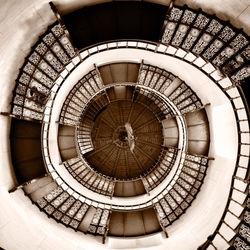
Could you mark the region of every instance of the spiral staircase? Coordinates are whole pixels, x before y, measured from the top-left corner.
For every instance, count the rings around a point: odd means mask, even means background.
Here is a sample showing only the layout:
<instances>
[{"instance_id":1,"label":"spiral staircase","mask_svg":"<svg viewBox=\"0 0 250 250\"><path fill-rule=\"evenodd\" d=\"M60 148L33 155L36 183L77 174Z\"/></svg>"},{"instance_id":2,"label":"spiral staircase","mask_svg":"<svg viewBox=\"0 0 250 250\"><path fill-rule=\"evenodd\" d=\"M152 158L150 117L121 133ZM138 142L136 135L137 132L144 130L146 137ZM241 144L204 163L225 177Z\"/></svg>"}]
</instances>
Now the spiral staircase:
<instances>
[{"instance_id":1,"label":"spiral staircase","mask_svg":"<svg viewBox=\"0 0 250 250\"><path fill-rule=\"evenodd\" d=\"M25 58L16 80L9 110L1 110L1 117L9 123L8 139L10 147L9 162L13 183L6 194L18 208L22 203L29 218L21 220L32 224L32 216L42 223L43 231L47 230L56 237L62 237L67 243L70 237L78 242L77 249L142 249L146 248L161 249L250 249L249 194L249 75L249 36L242 30L221 19L202 10L171 2L165 5L141 1L111 1L80 8L65 14L60 14L60 4L49 2L46 7L53 17L50 25L43 30ZM19 247L11 247L0 235L0 245L5 249L31 249L37 246L32 240ZM60 249L59 243L50 246L40 238L39 249ZM197 233L191 241L193 232Z\"/></svg>"}]
</instances>

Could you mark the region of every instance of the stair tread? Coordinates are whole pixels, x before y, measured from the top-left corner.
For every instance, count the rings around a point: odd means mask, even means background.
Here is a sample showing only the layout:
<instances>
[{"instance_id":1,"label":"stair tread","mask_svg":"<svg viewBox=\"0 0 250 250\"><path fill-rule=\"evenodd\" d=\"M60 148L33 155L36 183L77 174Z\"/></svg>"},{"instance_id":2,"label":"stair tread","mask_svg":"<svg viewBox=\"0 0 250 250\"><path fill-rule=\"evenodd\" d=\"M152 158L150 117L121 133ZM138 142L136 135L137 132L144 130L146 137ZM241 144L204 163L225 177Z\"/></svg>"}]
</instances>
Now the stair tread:
<instances>
[{"instance_id":1,"label":"stair tread","mask_svg":"<svg viewBox=\"0 0 250 250\"><path fill-rule=\"evenodd\" d=\"M191 154L198 155L208 155L209 145L209 141L188 141L188 147L187 151Z\"/></svg>"},{"instance_id":2,"label":"stair tread","mask_svg":"<svg viewBox=\"0 0 250 250\"><path fill-rule=\"evenodd\" d=\"M206 111L203 109L199 110L198 110L194 112L187 113L185 117L187 125L188 126L200 124L204 123L208 123L207 114L206 116Z\"/></svg>"},{"instance_id":3,"label":"stair tread","mask_svg":"<svg viewBox=\"0 0 250 250\"><path fill-rule=\"evenodd\" d=\"M130 197L139 195L144 194L146 193L145 189L141 180L140 179L136 181L130 181L122 182L117 181L115 185L115 187L114 196L121 197Z\"/></svg>"},{"instance_id":4,"label":"stair tread","mask_svg":"<svg viewBox=\"0 0 250 250\"><path fill-rule=\"evenodd\" d=\"M46 185L29 194L30 198L35 202L52 191L53 190L58 186L57 183L53 182L51 182Z\"/></svg>"},{"instance_id":5,"label":"stair tread","mask_svg":"<svg viewBox=\"0 0 250 250\"><path fill-rule=\"evenodd\" d=\"M27 185L25 185L23 189L24 189L25 193L29 194L32 193L46 185L52 182L54 180L49 176L45 176L47 177L43 177L38 179L31 183Z\"/></svg>"},{"instance_id":6,"label":"stair tread","mask_svg":"<svg viewBox=\"0 0 250 250\"><path fill-rule=\"evenodd\" d=\"M174 92L177 87L181 85L182 81L177 77L176 77L169 86L164 92L164 95L168 97L170 95Z\"/></svg>"},{"instance_id":7,"label":"stair tread","mask_svg":"<svg viewBox=\"0 0 250 250\"><path fill-rule=\"evenodd\" d=\"M96 208L92 206L90 207L89 208L84 217L78 228L81 231L86 233L87 232L90 225L92 221L94 215L96 211Z\"/></svg>"},{"instance_id":8,"label":"stair tread","mask_svg":"<svg viewBox=\"0 0 250 250\"><path fill-rule=\"evenodd\" d=\"M209 128L208 124L204 124L206 123L195 126L189 127L187 128L187 132L188 140L198 140L205 141L203 140L209 141Z\"/></svg>"}]
</instances>

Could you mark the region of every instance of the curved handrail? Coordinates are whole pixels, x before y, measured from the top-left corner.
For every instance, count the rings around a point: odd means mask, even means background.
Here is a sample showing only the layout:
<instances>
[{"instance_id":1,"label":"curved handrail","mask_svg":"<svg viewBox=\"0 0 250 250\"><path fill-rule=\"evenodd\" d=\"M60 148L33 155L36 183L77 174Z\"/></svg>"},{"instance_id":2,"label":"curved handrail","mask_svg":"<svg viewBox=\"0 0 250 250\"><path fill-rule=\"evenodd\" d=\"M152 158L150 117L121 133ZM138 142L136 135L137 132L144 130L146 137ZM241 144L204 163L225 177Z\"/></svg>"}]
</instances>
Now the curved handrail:
<instances>
[{"instance_id":1,"label":"curved handrail","mask_svg":"<svg viewBox=\"0 0 250 250\"><path fill-rule=\"evenodd\" d=\"M243 108L247 109L247 119L245 120L249 121L249 108L245 98L244 93L241 88L240 86L233 86L232 84L232 88L236 88L240 93L240 97L243 101ZM236 99L231 99L232 98L236 98L230 96L220 82L220 80L219 79L216 83L219 88L229 97L232 105L235 110L235 116L239 119L236 106L234 104L234 100ZM242 143L241 138L239 135L239 145L238 150L237 165L240 161L240 157L245 157L241 155L238 154L241 150L241 145L248 145L249 147L249 140L247 143L243 141ZM222 221L225 216L226 212L226 210L225 210L220 223L217 228L214 234L213 235L213 239L214 239L221 226L223 222ZM157 51L157 47L158 47L162 44L151 42L148 43L152 45L156 46L155 51L151 48L150 49L146 48L146 50L150 50L155 52ZM239 131L245 133L245 132L249 133L249 128L248 131L241 131L241 129L239 123L244 120L238 120L237 124ZM235 183L234 184L235 177L237 174L236 170L238 167L236 166L235 172L233 177L232 180L232 185L230 186L234 187ZM233 192L233 188L232 187L229 195L229 199L231 198ZM206 73L213 81L214 79L211 75L211 74ZM226 208L227 210L228 208L231 200L229 200L228 201ZM192 62L193 66L194 66L200 69L200 67ZM247 169L246 172L246 176L250 175L249 174L249 169ZM212 240L210 237L209 241L213 246ZM176 54L172 55L180 59ZM220 69L216 66L214 66L215 69ZM207 65L208 61L204 60ZM186 60L189 64L191 62L187 60ZM102 43L98 45L101 45L106 43ZM91 49L91 45L90 47L86 49ZM126 46L125 44L125 48L128 44L129 47L128 42ZM187 52L189 52L184 50L186 54ZM43 123L43 127L44 129L44 125ZM45 158L45 154L44 156L44 160ZM132 41L133 43L133 40L129 40ZM179 49L175 50L178 51L178 50ZM205 72L204 69L203 72Z\"/></svg>"},{"instance_id":2,"label":"curved handrail","mask_svg":"<svg viewBox=\"0 0 250 250\"><path fill-rule=\"evenodd\" d=\"M195 62L197 59L196 57L195 59L192 63L194 66L200 69L208 76L209 76L209 78L214 80L214 77L210 75L213 73L208 74L210 73L208 73L203 69L197 65L196 66ZM222 90L224 89L223 87L223 83L221 82L222 78L216 82L217 86ZM227 95L227 97L231 98L229 94L227 92L227 90L222 92L225 92L223 93ZM175 55L171 55L177 58L179 58L176 54ZM185 59L185 57L183 60L187 61L188 62L190 63L191 62L186 59L186 60ZM234 99L233 99L229 101L231 101L231 103L232 103ZM206 62L203 64L207 64ZM114 207L114 209L116 208L118 207ZM234 88L234 86L231 87ZM237 112L236 110L235 112ZM152 49L151 50L152 52ZM177 52L177 49L176 50ZM203 65L202 66L203 68Z\"/></svg>"},{"instance_id":3,"label":"curved handrail","mask_svg":"<svg viewBox=\"0 0 250 250\"><path fill-rule=\"evenodd\" d=\"M56 93L58 91L58 87L57 86L57 90ZM87 54L90 55L90 53ZM186 141L186 140L187 139L183 140ZM118 47L119 47L119 46L118 45ZM162 94L161 93L161 95L162 95ZM177 170L176 169L176 171L177 171Z\"/></svg>"}]
</instances>

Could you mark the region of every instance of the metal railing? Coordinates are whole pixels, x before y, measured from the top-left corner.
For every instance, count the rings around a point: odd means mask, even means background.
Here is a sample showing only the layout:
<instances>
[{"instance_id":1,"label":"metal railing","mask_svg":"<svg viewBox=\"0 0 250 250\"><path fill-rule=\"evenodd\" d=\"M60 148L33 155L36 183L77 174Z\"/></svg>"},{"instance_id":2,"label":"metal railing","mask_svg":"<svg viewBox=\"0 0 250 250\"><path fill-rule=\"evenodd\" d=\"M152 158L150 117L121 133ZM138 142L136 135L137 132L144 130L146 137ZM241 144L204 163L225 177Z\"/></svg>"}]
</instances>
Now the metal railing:
<instances>
[{"instance_id":1,"label":"metal railing","mask_svg":"<svg viewBox=\"0 0 250 250\"><path fill-rule=\"evenodd\" d=\"M239 230L240 219L246 205L247 192L249 184L249 150L250 146L249 133L249 108L243 90L238 84L244 77L237 77L237 73L243 70L247 70L247 66L244 62L238 61L239 67L233 70L229 67L233 62L237 62L236 58L240 57L245 58L244 53L249 43L245 44L234 53L226 59L221 57L224 60L222 66L218 65L216 58L223 54L223 51L230 47L232 42L243 32L236 30L230 25L204 13L201 10L195 11L188 9L196 15L190 23L184 20L185 12L188 8L185 6L180 14L175 16L173 14L176 8L172 8L170 12L165 26L167 26L169 20L176 23L176 28L167 44L169 45L147 41L139 41L135 40L123 41L113 41L105 42L90 46L80 51L77 57L71 57L71 63L63 65L66 66L57 72L58 74L54 81L50 89L50 94L47 99L44 112L39 112L38 118L35 113L31 115L27 116L27 114L37 110L30 109L24 105L24 99L20 101L22 105L16 105L16 113L13 105L12 113L18 118L25 119L34 119L43 120L42 129L42 139L43 157L48 171L55 180L64 190L73 195L80 198L80 194L70 188L70 186L63 182L52 166L49 151L49 143L48 139L50 115L54 100L60 86L67 77L77 66L80 62L97 53L108 50L127 48L140 49L157 53L169 55L189 63L200 70L210 78L223 92L228 98L232 106L237 121L238 135L238 155L234 173L231 182L231 188L225 210L215 231L203 245L200 249L220 249L221 246L226 247L232 244ZM188 36L188 32L184 35L180 44L177 44L176 36L182 24L189 24L188 31L195 27L201 30L205 28L208 29L214 20L222 24L220 30L204 47L204 52L210 48L219 36L221 36L224 28L231 27L234 33L228 40L221 38L222 46L211 56L214 60L215 64L209 62L206 54L200 53L193 54L195 45L193 42L190 49L185 48L184 41ZM201 14L209 19L202 29L195 24ZM133 209L138 209L150 206L156 202L157 198L154 197L146 203L136 205ZM24 98L33 102L33 99L26 96L27 92L30 87L25 87L26 83L21 83L19 90L25 88ZM53 67L43 55L42 58L49 67ZM111 208L121 210L126 208L120 206L111 206ZM28 59L25 60L30 63L30 69L36 65ZM85 199L92 204L96 204L94 200ZM202 33L200 33L195 41L201 39ZM45 88L47 88L42 81L38 83ZM230 220L231 216L239 220ZM45 74L50 79L48 71ZM64 53L67 53L66 49L63 49ZM21 78L23 73L21 70L20 76ZM228 74L230 78L224 77ZM184 119L182 124L186 125ZM127 208L125 209L132 209L132 206ZM29 70L26 66L25 71ZM13 103L18 102L16 99ZM27 109L26 113L22 112ZM18 93L16 87L15 91ZM232 79L233 83L229 80Z\"/></svg>"},{"instance_id":2,"label":"metal railing","mask_svg":"<svg viewBox=\"0 0 250 250\"><path fill-rule=\"evenodd\" d=\"M113 42L110 44L105 45L106 49L114 49L119 48L119 44L123 48L128 48L134 45L134 48L141 48L154 52L173 56L180 59L190 63L194 66L198 68L217 84L217 85L227 96L232 104L236 107L235 114L237 118L238 116L237 112L242 112L243 108L245 108L246 103L242 106L238 106L238 104L235 104L238 98L240 100L243 94L241 90L241 95L237 96L233 96L233 91L239 88L238 86L234 86L228 78L223 78L219 71L208 62L200 58L198 58L194 55L190 53L184 52L184 56L182 48L179 54L179 49L169 46L159 45L152 43L148 45L143 41L120 41L118 42ZM245 132L241 134L241 140L239 145L249 146L249 140L244 136L249 132L244 127L248 120L248 115L243 119L238 119L238 128L245 130L238 132ZM143 208L148 205L152 205L154 202L152 198L151 202L134 206L134 209L138 209ZM81 51L80 55L84 56L83 60L90 56L90 52ZM239 154L238 161L241 165L243 161L244 162L247 157ZM126 207L122 206L113 205L112 209L117 210L115 209L122 210ZM242 166L247 172L248 163L243 163L246 165ZM90 48L93 53L97 53L98 49ZM227 210L230 203L232 201L229 195L229 201L226 207ZM223 232L222 234L221 231L216 231L215 236L218 234L223 236ZM216 243L213 243L210 237L209 242L216 247ZM224 240L228 244L225 237L217 236ZM101 44L101 50L104 50L104 44ZM132 209L132 207L127 207L127 209ZM223 216L223 218L225 217L226 211ZM222 225L222 221L219 226ZM217 237L212 237L215 239Z\"/></svg>"},{"instance_id":3,"label":"metal railing","mask_svg":"<svg viewBox=\"0 0 250 250\"><path fill-rule=\"evenodd\" d=\"M87 48L80 52L80 56L82 61L94 54L106 50L110 50L120 48L127 48L142 49L144 50L173 56L189 63L203 71L209 78L213 80L228 97L235 111L235 116L237 117L237 121L239 132L239 151L236 170L235 171L235 176L232 180L232 187L226 209L216 231L213 235L213 241L210 237L209 243L216 248L216 240L222 240L229 245L233 237L229 238L226 234L225 227L230 228L223 222L228 210L231 211L229 207L235 201L232 199L233 189L235 187L235 183L240 183L243 185L247 186L238 169L245 172L245 176L249 175L248 170L248 165L249 155L240 153L245 151L244 146L249 147L249 127L248 123L249 113L248 107L243 119L241 118L242 114L247 106L243 92L240 86L231 83L228 79L223 77L219 70L210 63L198 57L193 54L182 49L179 49L172 46L165 46L161 44L143 41L137 41L131 40L129 41L115 41L108 43L102 43L97 46ZM44 118L43 131L47 131L47 129L50 113L48 108L53 102L54 97L59 88L60 85L71 71L75 68L80 61L79 57L73 59L60 74L51 90L51 94L49 99L47 102L44 114ZM43 152L44 159L50 172L52 168L49 158L49 154L48 151ZM54 171L51 176L61 182L59 177ZM43 137L43 148L47 148L46 138ZM240 107L237 101L243 99L244 102ZM145 204L136 205L136 208L145 207ZM65 183L64 188L70 188ZM245 195L245 189L240 191ZM244 204L239 205L244 209ZM114 210L120 206L114 206ZM235 181L234 178L241 178ZM239 89L240 93L236 93Z\"/></svg>"}]
</instances>

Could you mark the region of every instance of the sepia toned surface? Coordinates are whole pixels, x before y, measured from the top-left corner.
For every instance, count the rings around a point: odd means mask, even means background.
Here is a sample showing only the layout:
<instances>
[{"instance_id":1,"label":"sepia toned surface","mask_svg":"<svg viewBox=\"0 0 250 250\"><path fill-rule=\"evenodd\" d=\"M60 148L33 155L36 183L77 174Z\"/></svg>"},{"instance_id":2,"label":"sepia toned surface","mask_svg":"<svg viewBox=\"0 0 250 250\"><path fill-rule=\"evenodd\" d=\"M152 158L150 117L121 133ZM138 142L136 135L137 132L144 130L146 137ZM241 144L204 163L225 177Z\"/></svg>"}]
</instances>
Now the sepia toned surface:
<instances>
[{"instance_id":1,"label":"sepia toned surface","mask_svg":"<svg viewBox=\"0 0 250 250\"><path fill-rule=\"evenodd\" d=\"M119 179L126 179L138 177L148 171L157 159L161 150L162 136L162 130L159 122L153 113L145 106L141 104L128 101L115 101L107 106L104 111L99 114L95 120L92 131L92 139L94 147L94 150L86 155L86 158L92 166L104 174ZM125 126L126 123L131 124L132 132L134 137L133 141L128 142L128 131ZM132 142L134 146L129 146Z\"/></svg>"},{"instance_id":2,"label":"sepia toned surface","mask_svg":"<svg viewBox=\"0 0 250 250\"><path fill-rule=\"evenodd\" d=\"M151 247L155 249L196 249L204 243L208 249L226 249L231 246L237 249L247 248L249 225L248 214L249 206L247 202L248 186L249 132L247 107L240 91L241 87L233 83L240 83L246 94L248 89L245 80L248 76L248 68L244 65L249 47L241 31L229 29L230 24L219 21L223 28L216 31L209 25L202 32L209 33L195 40L195 32L188 33L184 26L189 25L189 32L195 27L186 16L189 12L183 10L181 20L179 15L171 16L162 38L166 47L130 42L105 45L110 51L100 52L105 46L99 46L95 53L91 54L95 49L88 51L90 64L83 54L76 59L69 40L65 38L62 30L48 29L59 44L55 44L51 37L40 38L40 42L49 48L46 55L34 45L38 38L56 18L45 1L30 4L22 1L3 5L3 27L0 32L3 70L2 79L3 84L1 104L2 111L10 111L10 100L12 115L21 117L11 118L7 116L1 116L1 200L0 237L0 246L7 249L67 249L71 248L116 249L120 248L129 249ZM76 127L82 110L75 110L85 106L83 98L68 108L62 121L57 118L52 120L55 135L48 143L40 135L48 121L46 119L50 105L50 97L55 93L54 82L57 76L64 81L70 73L71 81L63 82L72 88L78 79L72 81L74 70L79 58L84 60L81 77L94 69L93 62L100 70L103 85L108 85L118 79L156 88L154 77L160 72L146 67L136 75L142 67L142 58L150 65L157 66L173 73L186 82L202 101L197 103L198 111L194 112L184 106L191 103L190 99L183 101L181 96L171 94L178 85L178 81L171 79L170 87L163 94L173 101L182 113L176 116L166 112L162 118L162 130L166 155L171 164L178 161L180 143L183 139L183 133L179 126L179 117L183 118L187 125L186 135L187 148L176 177L176 183L172 183L166 191L163 186L168 184L168 178L172 176L167 165L159 165L139 182L116 182L91 170L79 154L79 148L85 158L93 150L91 130L88 130L88 140L79 142L85 127ZM191 14L199 7L210 15L214 13L223 20L231 19L234 25L247 31L249 3L241 1L236 5L230 1L222 4L218 1L210 7L208 2L186 1L191 9ZM124 123L112 133L116 147L126 147L128 152L135 151L132 146L135 139L133 125ZM71 9L76 9L82 4L90 4L73 1L61 1L56 4L59 9L69 13ZM56 167L51 176L40 176L47 170L41 163L48 163L46 147L50 148L50 157ZM115 74L113 79L101 69L107 62L118 64L110 71ZM16 119L27 119L31 129L14 126ZM141 205L132 211L137 204L142 203L156 197L146 210ZM7 192L22 183L22 178L29 181L24 186L12 193ZM189 46L188 37L194 40L191 50L193 55L181 49ZM137 62L132 68L122 66L121 60ZM69 186L65 186L60 178L55 176L56 171L64 177ZM101 240L107 232L108 225L112 226L104 245ZM18 84L12 100L11 86ZM103 88L102 84L96 86L91 79L90 87ZM99 83L97 75L91 73L93 80ZM176 1L177 6L183 6L184 1ZM10 148L9 135L11 130L12 148ZM78 187L71 177L83 185ZM120 211L127 205L129 212ZM146 133L150 141L157 140ZM186 95L185 89L181 87L181 94ZM18 67L23 76L17 76ZM66 73L60 70L67 65ZM80 232L75 232L65 227L76 229ZM66 65L73 58L74 64ZM167 230L168 239L162 232ZM13 10L10 15L6 8ZM226 75L221 75L217 67ZM89 113L95 116L92 108ZM117 85L117 94L121 90ZM99 120L98 127L103 125ZM169 45L177 46L177 50ZM53 109L61 109L55 105ZM25 63L21 69L26 54ZM196 154L202 154L199 159ZM210 157L207 165L206 158ZM37 206L31 205L30 200ZM173 23L175 28L172 34ZM60 84L57 78L56 85ZM35 135L33 129L37 128ZM84 167L88 173L83 172ZM104 125L103 131L107 131Z\"/></svg>"}]
</instances>

